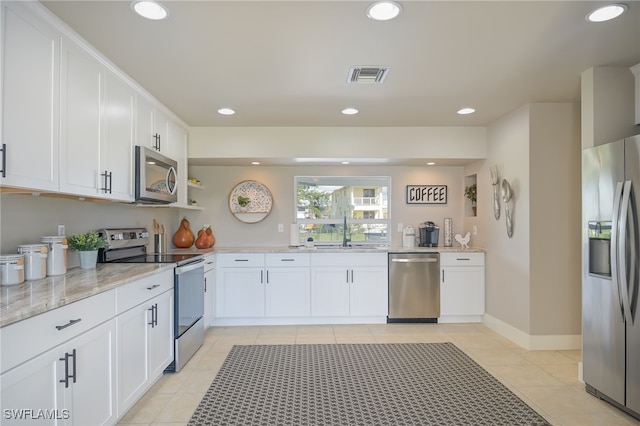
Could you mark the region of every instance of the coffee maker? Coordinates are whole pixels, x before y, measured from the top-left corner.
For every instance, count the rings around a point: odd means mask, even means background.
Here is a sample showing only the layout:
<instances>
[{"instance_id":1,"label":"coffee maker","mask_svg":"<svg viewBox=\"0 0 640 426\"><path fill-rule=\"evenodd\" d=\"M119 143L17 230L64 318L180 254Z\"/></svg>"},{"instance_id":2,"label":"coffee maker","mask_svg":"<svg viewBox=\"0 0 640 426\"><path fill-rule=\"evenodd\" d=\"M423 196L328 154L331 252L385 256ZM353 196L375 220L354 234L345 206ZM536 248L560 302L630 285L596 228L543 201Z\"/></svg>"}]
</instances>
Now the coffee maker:
<instances>
[{"instance_id":1,"label":"coffee maker","mask_svg":"<svg viewBox=\"0 0 640 426\"><path fill-rule=\"evenodd\" d=\"M439 232L439 228L433 221L428 221L419 225L419 229L420 247L438 247Z\"/></svg>"}]
</instances>

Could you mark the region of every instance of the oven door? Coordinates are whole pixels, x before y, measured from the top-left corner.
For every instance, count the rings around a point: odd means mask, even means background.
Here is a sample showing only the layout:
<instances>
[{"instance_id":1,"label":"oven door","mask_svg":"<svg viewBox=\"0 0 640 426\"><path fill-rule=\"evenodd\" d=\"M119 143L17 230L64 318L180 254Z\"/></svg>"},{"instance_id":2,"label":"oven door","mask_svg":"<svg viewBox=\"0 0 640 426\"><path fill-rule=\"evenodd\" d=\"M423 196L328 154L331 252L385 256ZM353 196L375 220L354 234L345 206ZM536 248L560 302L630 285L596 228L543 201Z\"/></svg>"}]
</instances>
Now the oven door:
<instances>
[{"instance_id":1,"label":"oven door","mask_svg":"<svg viewBox=\"0 0 640 426\"><path fill-rule=\"evenodd\" d=\"M135 200L140 203L155 204L164 204L177 202L177 162L149 148L141 146L135 146Z\"/></svg>"},{"instance_id":2,"label":"oven door","mask_svg":"<svg viewBox=\"0 0 640 426\"><path fill-rule=\"evenodd\" d=\"M193 324L203 317L204 311L204 260L199 261L175 268L175 287L174 291L175 297L175 329L174 331L176 339L183 335Z\"/></svg>"}]
</instances>

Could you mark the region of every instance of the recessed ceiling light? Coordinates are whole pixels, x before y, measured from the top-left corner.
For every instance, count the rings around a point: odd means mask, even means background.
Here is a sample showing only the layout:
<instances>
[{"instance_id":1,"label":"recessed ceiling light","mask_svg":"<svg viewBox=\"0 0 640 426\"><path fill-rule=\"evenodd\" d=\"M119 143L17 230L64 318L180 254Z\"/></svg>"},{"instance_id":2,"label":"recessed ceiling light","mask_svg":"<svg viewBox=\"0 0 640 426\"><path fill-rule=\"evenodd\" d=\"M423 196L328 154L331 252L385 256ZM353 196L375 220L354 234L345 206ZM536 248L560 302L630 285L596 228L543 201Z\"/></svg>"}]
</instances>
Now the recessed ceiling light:
<instances>
[{"instance_id":1,"label":"recessed ceiling light","mask_svg":"<svg viewBox=\"0 0 640 426\"><path fill-rule=\"evenodd\" d=\"M262 164L258 161L252 161L251 164L254 165L259 165Z\"/></svg>"},{"instance_id":2,"label":"recessed ceiling light","mask_svg":"<svg viewBox=\"0 0 640 426\"><path fill-rule=\"evenodd\" d=\"M612 4L610 5L604 6L594 10L586 16L587 21L592 22L602 22L610 20L616 18L624 13L628 9L628 5L624 4Z\"/></svg>"},{"instance_id":3,"label":"recessed ceiling light","mask_svg":"<svg viewBox=\"0 0 640 426\"><path fill-rule=\"evenodd\" d=\"M224 115L234 115L236 111L230 108L220 108L218 111L219 114Z\"/></svg>"},{"instance_id":4,"label":"recessed ceiling light","mask_svg":"<svg viewBox=\"0 0 640 426\"><path fill-rule=\"evenodd\" d=\"M462 115L466 115L471 114L475 112L475 110L474 108L466 107L457 111L458 114Z\"/></svg>"},{"instance_id":5,"label":"recessed ceiling light","mask_svg":"<svg viewBox=\"0 0 640 426\"><path fill-rule=\"evenodd\" d=\"M379 1L369 6L367 10L367 16L371 19L382 21L390 20L396 17L401 13L402 9L401 5L399 3L392 1Z\"/></svg>"},{"instance_id":6,"label":"recessed ceiling light","mask_svg":"<svg viewBox=\"0 0 640 426\"><path fill-rule=\"evenodd\" d=\"M346 165L350 164L350 162L348 161L342 161L341 164Z\"/></svg>"},{"instance_id":7,"label":"recessed ceiling light","mask_svg":"<svg viewBox=\"0 0 640 426\"><path fill-rule=\"evenodd\" d=\"M149 0L136 0L132 2L132 9L141 16L147 19L154 20L160 20L164 19L168 17L169 13L168 9L163 5L155 1Z\"/></svg>"},{"instance_id":8,"label":"recessed ceiling light","mask_svg":"<svg viewBox=\"0 0 640 426\"><path fill-rule=\"evenodd\" d=\"M427 162L426 165L431 166L437 164L434 162Z\"/></svg>"},{"instance_id":9,"label":"recessed ceiling light","mask_svg":"<svg viewBox=\"0 0 640 426\"><path fill-rule=\"evenodd\" d=\"M353 108L346 108L342 110L342 114L347 115L353 115L358 113L359 112L357 109Z\"/></svg>"}]
</instances>

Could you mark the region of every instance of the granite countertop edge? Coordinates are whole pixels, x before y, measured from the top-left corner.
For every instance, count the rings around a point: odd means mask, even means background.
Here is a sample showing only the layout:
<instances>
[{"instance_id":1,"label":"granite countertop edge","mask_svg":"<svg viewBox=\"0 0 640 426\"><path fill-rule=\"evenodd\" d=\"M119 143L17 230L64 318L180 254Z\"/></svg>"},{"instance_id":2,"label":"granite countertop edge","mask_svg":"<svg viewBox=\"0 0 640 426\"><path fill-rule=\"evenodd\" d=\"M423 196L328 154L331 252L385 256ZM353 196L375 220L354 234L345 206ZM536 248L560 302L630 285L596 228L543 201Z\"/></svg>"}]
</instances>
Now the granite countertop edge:
<instances>
[{"instance_id":1,"label":"granite countertop edge","mask_svg":"<svg viewBox=\"0 0 640 426\"><path fill-rule=\"evenodd\" d=\"M98 264L95 269L70 268L65 275L49 276L39 280L26 281L20 284L0 287L0 328L35 316L86 298L99 294L146 277L175 267L175 263L155 264Z\"/></svg>"}]
</instances>

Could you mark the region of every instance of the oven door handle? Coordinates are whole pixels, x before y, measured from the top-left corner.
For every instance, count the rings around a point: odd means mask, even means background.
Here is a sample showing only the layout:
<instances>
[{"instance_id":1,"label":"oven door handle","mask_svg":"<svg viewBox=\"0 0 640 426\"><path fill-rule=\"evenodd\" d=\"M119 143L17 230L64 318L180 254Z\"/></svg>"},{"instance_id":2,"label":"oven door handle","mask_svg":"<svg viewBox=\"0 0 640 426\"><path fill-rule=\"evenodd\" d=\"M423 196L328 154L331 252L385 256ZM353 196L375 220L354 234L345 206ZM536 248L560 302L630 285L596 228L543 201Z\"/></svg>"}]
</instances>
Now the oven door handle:
<instances>
[{"instance_id":1,"label":"oven door handle","mask_svg":"<svg viewBox=\"0 0 640 426\"><path fill-rule=\"evenodd\" d=\"M175 268L175 275L179 275L196 269L199 268L204 268L204 261L202 260L190 264L178 267Z\"/></svg>"}]
</instances>

